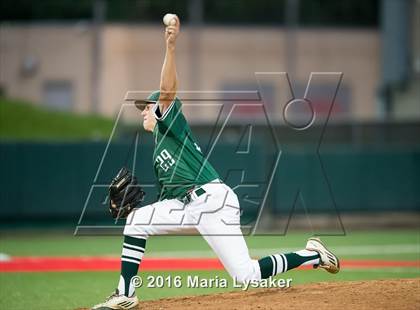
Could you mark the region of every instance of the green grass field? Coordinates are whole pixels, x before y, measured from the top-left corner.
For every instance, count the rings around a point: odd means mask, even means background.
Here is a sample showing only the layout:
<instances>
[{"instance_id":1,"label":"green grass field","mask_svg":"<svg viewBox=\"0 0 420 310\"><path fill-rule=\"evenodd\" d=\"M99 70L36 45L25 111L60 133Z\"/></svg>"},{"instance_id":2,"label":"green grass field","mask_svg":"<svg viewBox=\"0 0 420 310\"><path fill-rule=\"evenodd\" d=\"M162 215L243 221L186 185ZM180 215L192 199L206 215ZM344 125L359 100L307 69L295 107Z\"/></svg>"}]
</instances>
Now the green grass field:
<instances>
[{"instance_id":1,"label":"green grass field","mask_svg":"<svg viewBox=\"0 0 420 310\"><path fill-rule=\"evenodd\" d=\"M92 115L79 115L72 113L48 109L44 107L30 104L19 100L6 99L0 97L0 138L3 140L53 140L96 139L107 139L112 131L114 121L106 118Z\"/></svg>"},{"instance_id":2,"label":"green grass field","mask_svg":"<svg viewBox=\"0 0 420 310\"><path fill-rule=\"evenodd\" d=\"M118 278L118 272L53 272L49 273L0 273L0 303L8 309L73 309L79 307L87 307L100 301L115 288ZM52 233L36 234L18 234L2 233L0 240L0 253L18 256L58 256L109 255L118 256L120 253L121 237L75 237L70 235ZM342 259L369 259L392 260L420 260L420 232L411 230L397 230L399 231L351 232L346 236L322 238ZM292 285L320 281L335 281L420 277L420 268L404 268L343 269L338 275L331 275L323 271L311 270L292 271L277 277L293 279ZM146 256L151 257L215 257L201 237L170 237L155 237L148 240ZM302 248L309 234L291 233L286 236L275 236L265 237L261 236L247 237L247 242L252 256L258 257L265 254ZM234 289L217 289L167 288L152 288L142 287L136 290L141 299L148 300L172 296L206 294ZM205 278L219 277L229 279L227 273L220 271L168 272L139 272L144 279L149 275L175 276L180 275L185 278L188 274L198 275Z\"/></svg>"}]
</instances>

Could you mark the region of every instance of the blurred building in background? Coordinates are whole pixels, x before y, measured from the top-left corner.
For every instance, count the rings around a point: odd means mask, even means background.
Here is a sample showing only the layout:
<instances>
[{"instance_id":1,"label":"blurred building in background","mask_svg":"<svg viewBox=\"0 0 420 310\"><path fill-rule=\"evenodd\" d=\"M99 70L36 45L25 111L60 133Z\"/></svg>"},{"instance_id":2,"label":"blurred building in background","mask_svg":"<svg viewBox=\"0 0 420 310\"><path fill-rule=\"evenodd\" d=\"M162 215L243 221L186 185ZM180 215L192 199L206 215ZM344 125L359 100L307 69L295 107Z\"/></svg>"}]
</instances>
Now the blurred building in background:
<instances>
[{"instance_id":1,"label":"blurred building in background","mask_svg":"<svg viewBox=\"0 0 420 310\"><path fill-rule=\"evenodd\" d=\"M299 17L299 7L307 7L307 1L284 1L284 23L269 25L254 23L223 24L207 23L203 21L203 1L184 3L190 16L183 24L177 55L180 90L258 90L258 84L254 72L288 72L295 92L302 96L311 72L344 72L343 80L338 93L333 112L335 121L348 120L420 119L420 108L417 101L419 97L420 53L419 33L420 1L401 1L383 0L377 8L382 19L379 27L360 27L355 20L355 26L329 25L298 26L303 17ZM36 103L82 113L91 112L114 117L119 110L127 90L155 90L159 85L160 72L164 54L163 26L159 19L153 24L106 23L105 14L116 5L109 1L93 1L93 22L59 23L2 23L0 27L0 54L1 64L0 85L6 96L25 99ZM274 83L263 87L269 91L270 100L266 104L274 119L281 117L278 103L286 91ZM207 111L194 117L199 122L209 121L214 118ZM320 93L329 85L315 85ZM133 9L138 9L135 4L148 2L132 2Z\"/></svg>"},{"instance_id":2,"label":"blurred building in background","mask_svg":"<svg viewBox=\"0 0 420 310\"><path fill-rule=\"evenodd\" d=\"M81 112L93 112L92 99L94 91L91 75L94 69L93 54L93 32L88 25L57 26L5 25L1 27L1 57L4 61L1 84L9 96ZM199 41L194 44L196 51L190 48L196 34L192 34L191 27L185 26L182 31L177 48L177 62L180 90L259 90L255 72L284 72L289 68L287 53L287 35L285 30L280 28L225 27L205 27L200 30ZM376 97L380 75L380 40L378 31L369 30L309 29L296 31L295 35L294 64L293 72L288 72L293 86L302 96L311 72L344 72L344 77L336 103L336 112L345 118L354 119L378 119ZM99 103L96 112L113 117L119 110L127 90L153 90L159 87L160 72L164 56L164 42L162 26L144 26L110 25L102 29L99 89ZM274 83L264 86L272 92L273 102L269 108L281 117L280 105L274 105L287 90ZM191 60L196 56L199 60L199 66L195 67Z\"/></svg>"}]
</instances>

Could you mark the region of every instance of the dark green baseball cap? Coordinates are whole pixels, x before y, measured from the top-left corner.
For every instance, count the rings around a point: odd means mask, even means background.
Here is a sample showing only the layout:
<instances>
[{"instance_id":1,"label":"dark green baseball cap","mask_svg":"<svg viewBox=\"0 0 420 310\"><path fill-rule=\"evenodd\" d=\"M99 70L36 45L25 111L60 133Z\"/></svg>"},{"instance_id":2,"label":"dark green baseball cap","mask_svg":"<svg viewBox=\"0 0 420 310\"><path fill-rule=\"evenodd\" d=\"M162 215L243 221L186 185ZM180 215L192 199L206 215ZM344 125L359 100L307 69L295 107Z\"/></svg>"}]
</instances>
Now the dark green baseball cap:
<instances>
[{"instance_id":1,"label":"dark green baseball cap","mask_svg":"<svg viewBox=\"0 0 420 310\"><path fill-rule=\"evenodd\" d=\"M154 91L144 100L135 100L135 105L138 109L142 111L146 106L147 104L151 104L156 103L159 99L160 95L160 91Z\"/></svg>"}]
</instances>

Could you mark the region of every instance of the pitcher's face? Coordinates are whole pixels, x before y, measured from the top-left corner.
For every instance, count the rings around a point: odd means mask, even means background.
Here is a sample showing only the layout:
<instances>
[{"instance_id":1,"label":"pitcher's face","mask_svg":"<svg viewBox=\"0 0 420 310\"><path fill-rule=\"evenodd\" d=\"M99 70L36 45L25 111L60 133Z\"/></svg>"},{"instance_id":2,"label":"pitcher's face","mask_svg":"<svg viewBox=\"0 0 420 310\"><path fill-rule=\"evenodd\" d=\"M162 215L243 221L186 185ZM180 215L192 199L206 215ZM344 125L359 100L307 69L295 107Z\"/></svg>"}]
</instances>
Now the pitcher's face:
<instances>
[{"instance_id":1,"label":"pitcher's face","mask_svg":"<svg viewBox=\"0 0 420 310\"><path fill-rule=\"evenodd\" d=\"M147 104L141 113L141 114L143 117L143 126L146 131L154 132L153 131L157 121L156 120L153 113L152 109L154 104L152 102L151 104Z\"/></svg>"}]
</instances>

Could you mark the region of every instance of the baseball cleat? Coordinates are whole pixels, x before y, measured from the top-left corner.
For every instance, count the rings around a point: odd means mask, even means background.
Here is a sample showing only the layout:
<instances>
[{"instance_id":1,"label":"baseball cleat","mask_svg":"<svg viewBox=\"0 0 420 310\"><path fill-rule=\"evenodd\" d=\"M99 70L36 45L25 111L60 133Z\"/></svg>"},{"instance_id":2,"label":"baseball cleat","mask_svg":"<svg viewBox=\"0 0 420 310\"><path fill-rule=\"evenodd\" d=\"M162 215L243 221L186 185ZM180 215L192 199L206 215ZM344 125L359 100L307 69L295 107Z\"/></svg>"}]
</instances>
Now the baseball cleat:
<instances>
[{"instance_id":1,"label":"baseball cleat","mask_svg":"<svg viewBox=\"0 0 420 310\"><path fill-rule=\"evenodd\" d=\"M339 272L340 268L339 260L337 256L327 249L320 239L315 237L312 237L307 240L306 249L311 251L315 251L319 253L320 257L320 265L314 265L314 268L322 268L329 272L334 274Z\"/></svg>"},{"instance_id":2,"label":"baseball cleat","mask_svg":"<svg viewBox=\"0 0 420 310\"><path fill-rule=\"evenodd\" d=\"M116 291L107 298L105 302L94 306L91 310L120 310L137 309L137 305L139 304L139 300L136 296L130 297L128 297L124 295L119 295L119 293L118 288Z\"/></svg>"}]
</instances>

